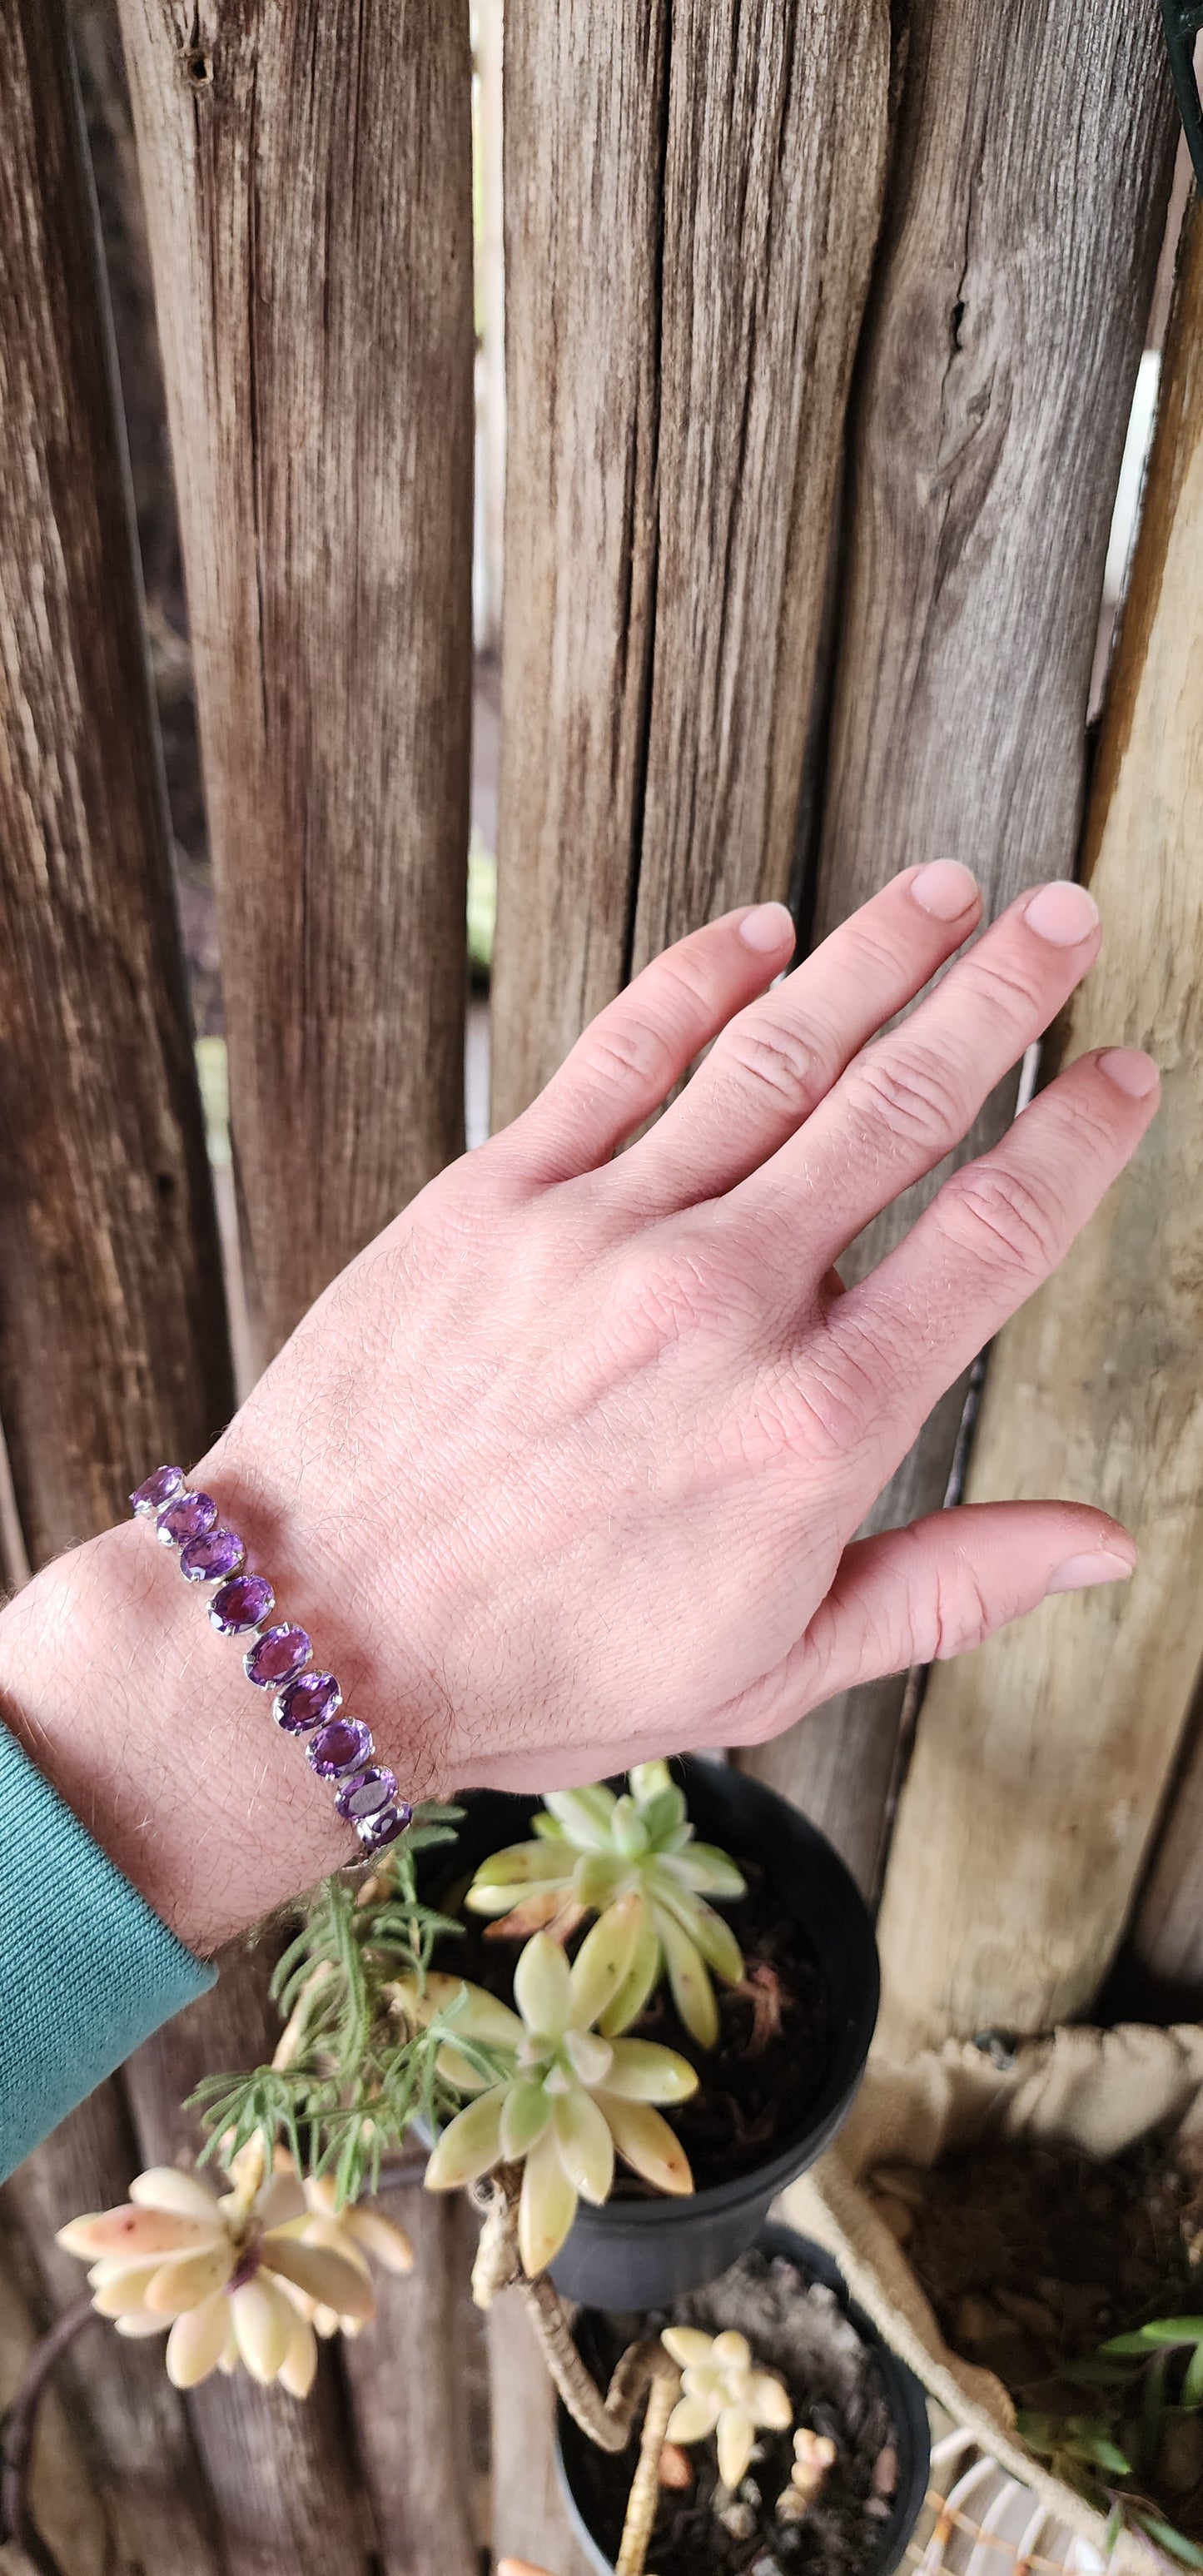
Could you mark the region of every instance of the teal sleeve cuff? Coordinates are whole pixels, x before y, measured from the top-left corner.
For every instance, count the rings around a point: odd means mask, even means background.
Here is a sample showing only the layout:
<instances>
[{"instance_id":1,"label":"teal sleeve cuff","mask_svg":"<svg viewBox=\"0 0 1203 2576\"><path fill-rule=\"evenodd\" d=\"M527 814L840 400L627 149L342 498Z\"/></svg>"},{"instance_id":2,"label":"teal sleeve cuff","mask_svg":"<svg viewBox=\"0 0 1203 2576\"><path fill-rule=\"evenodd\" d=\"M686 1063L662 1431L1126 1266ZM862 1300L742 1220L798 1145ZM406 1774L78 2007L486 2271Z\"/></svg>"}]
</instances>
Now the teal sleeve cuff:
<instances>
[{"instance_id":1,"label":"teal sleeve cuff","mask_svg":"<svg viewBox=\"0 0 1203 2576\"><path fill-rule=\"evenodd\" d=\"M82 1827L4 1728L0 1725L0 1958L4 1963L4 2005L0 2017L0 2179L152 2032L212 1985L216 1973L184 1948Z\"/></svg>"}]
</instances>

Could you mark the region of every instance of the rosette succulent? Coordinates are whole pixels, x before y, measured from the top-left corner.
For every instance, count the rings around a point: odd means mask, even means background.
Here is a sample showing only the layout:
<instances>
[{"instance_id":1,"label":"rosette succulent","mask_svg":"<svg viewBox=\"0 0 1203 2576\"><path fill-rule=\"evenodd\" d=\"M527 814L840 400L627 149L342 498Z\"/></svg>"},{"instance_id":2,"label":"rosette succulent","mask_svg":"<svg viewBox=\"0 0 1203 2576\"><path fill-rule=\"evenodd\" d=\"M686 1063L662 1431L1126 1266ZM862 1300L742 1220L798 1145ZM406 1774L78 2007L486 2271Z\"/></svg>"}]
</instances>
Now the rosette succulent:
<instances>
[{"instance_id":1,"label":"rosette succulent","mask_svg":"<svg viewBox=\"0 0 1203 2576\"><path fill-rule=\"evenodd\" d=\"M602 2034L611 2038L633 2022L666 1972L680 2021L702 2047L713 2047L718 2036L718 2012L710 1971L733 1985L743 1977L743 1958L731 1928L705 1899L732 1900L745 1894L745 1882L734 1862L718 1847L697 1842L683 1796L662 1760L632 1769L626 1795L618 1796L605 1786L549 1793L533 1822L532 1839L492 1854L478 1869L465 1901L470 1912L495 1917L498 1934L525 1935L542 1928L565 1940L589 1912L605 1916L617 1902L638 1901L638 1926L628 1973L601 2019Z\"/></svg>"},{"instance_id":2,"label":"rosette succulent","mask_svg":"<svg viewBox=\"0 0 1203 2576\"><path fill-rule=\"evenodd\" d=\"M668 2327L662 2332L662 2343L682 2371L682 2392L667 2425L667 2440L687 2446L716 2434L719 2473L727 2489L737 2488L748 2470L758 2429L787 2430L794 2417L789 2391L777 2374L756 2367L747 2340L741 2333L729 2330L712 2337L693 2327Z\"/></svg>"},{"instance_id":3,"label":"rosette succulent","mask_svg":"<svg viewBox=\"0 0 1203 2576\"><path fill-rule=\"evenodd\" d=\"M694 2183L680 2142L654 2105L682 2101L697 2088L696 2072L681 2055L646 2041L605 2037L597 2026L628 1977L639 1928L639 1899L630 1897L612 1906L588 1934L570 1967L563 1948L545 1933L535 1934L518 1958L513 1981L515 2011L483 1990L449 1976L429 1975L419 2008L451 2017L455 2035L440 2048L438 2065L445 2082L472 2098L441 2133L427 2166L427 2187L441 2191L465 2186L503 2162L523 2165L517 2236L524 2270L533 2278L553 2260L571 2229L580 2197L600 2205L611 2191L616 2151L639 2175L667 2194L688 2194Z\"/></svg>"},{"instance_id":4,"label":"rosette succulent","mask_svg":"<svg viewBox=\"0 0 1203 2576\"><path fill-rule=\"evenodd\" d=\"M229 2372L241 2364L260 2382L278 2381L295 2397L307 2395L317 2365L314 2330L354 2332L375 2313L365 2246L394 2270L406 2270L413 2257L406 2238L377 2212L334 2212L284 2158L263 2182L261 2159L253 2154L233 2172L234 2189L219 2198L201 2177L171 2168L154 2168L134 2179L129 2203L71 2220L57 2235L63 2249L88 2262L94 2305L125 2337L167 2333L167 2372L179 2388L194 2386L218 2367Z\"/></svg>"}]
</instances>

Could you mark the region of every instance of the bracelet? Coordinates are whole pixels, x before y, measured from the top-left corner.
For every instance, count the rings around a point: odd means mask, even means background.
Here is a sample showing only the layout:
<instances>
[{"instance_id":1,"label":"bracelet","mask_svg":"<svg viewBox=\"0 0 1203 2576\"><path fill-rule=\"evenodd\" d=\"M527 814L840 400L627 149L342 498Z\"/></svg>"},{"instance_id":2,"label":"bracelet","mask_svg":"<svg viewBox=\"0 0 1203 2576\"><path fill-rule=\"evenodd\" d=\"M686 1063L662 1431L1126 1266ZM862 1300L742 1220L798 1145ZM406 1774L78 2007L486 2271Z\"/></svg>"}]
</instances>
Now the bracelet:
<instances>
[{"instance_id":1,"label":"bracelet","mask_svg":"<svg viewBox=\"0 0 1203 2576\"><path fill-rule=\"evenodd\" d=\"M159 1543L179 1550L180 1572L192 1583L218 1585L208 1604L208 1619L221 1635L252 1638L242 1657L246 1676L257 1689L274 1691L274 1721L285 1733L308 1737L306 1755L315 1776L336 1783L335 1806L340 1817L353 1826L364 1852L371 1855L396 1839L411 1822L412 1806L399 1796L394 1772L375 1761L372 1735L365 1723L342 1713L342 1689L332 1673L310 1671L313 1647L305 1629L290 1623L267 1625L276 1606L273 1586L264 1576L248 1571L246 1545L236 1532L219 1524L217 1503L206 1493L188 1488L180 1468L167 1464L156 1469L129 1497L135 1517L154 1521Z\"/></svg>"}]
</instances>

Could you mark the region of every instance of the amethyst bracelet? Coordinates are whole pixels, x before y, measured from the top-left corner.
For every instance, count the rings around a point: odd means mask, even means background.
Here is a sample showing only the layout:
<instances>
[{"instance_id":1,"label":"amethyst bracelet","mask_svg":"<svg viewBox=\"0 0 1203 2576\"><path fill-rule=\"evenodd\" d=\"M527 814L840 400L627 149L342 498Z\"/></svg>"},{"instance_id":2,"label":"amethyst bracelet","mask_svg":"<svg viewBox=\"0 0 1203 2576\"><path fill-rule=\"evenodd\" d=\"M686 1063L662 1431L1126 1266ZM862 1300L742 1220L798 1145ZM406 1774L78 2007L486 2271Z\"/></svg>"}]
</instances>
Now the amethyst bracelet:
<instances>
[{"instance_id":1,"label":"amethyst bracelet","mask_svg":"<svg viewBox=\"0 0 1203 2576\"><path fill-rule=\"evenodd\" d=\"M412 1808L398 1793L394 1772L374 1760L373 1738L366 1724L343 1713L341 1687L332 1673L311 1671L313 1649L307 1632L292 1623L269 1624L276 1606L273 1586L264 1576L247 1571L245 1543L234 1531L221 1525L215 1500L204 1492L189 1490L180 1468L168 1465L156 1469L129 1498L136 1517L154 1521L159 1542L179 1551L180 1570L189 1582L216 1585L208 1605L209 1620L221 1635L251 1639L244 1652L244 1669L253 1686L274 1692L273 1715L284 1732L307 1737L306 1754L315 1776L335 1783L337 1814L353 1827L365 1854L371 1855L397 1839L411 1821Z\"/></svg>"}]
</instances>

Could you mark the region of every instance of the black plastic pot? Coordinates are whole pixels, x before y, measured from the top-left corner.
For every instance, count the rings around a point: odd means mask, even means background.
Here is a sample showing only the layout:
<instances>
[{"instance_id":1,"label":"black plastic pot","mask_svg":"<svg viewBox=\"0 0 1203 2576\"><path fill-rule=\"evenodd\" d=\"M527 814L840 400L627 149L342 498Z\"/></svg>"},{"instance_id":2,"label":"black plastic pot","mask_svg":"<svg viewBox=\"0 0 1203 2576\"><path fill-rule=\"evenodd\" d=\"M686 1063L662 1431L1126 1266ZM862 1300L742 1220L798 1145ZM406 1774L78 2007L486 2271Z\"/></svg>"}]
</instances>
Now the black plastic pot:
<instances>
[{"instance_id":1,"label":"black plastic pot","mask_svg":"<svg viewBox=\"0 0 1203 2576\"><path fill-rule=\"evenodd\" d=\"M672 1765L683 1785L699 1839L718 1843L735 1858L756 1860L785 1911L804 1928L830 1993L833 2044L826 2077L798 2135L761 2167L735 2180L699 2190L687 2198L612 2199L598 2209L582 2204L568 2240L551 2269L556 2288L582 2304L617 2309L658 2307L720 2276L754 2241L775 2195L815 2160L841 2125L859 2083L874 2029L879 1999L878 1961L869 1913L848 1871L824 1836L783 1799L745 1775L702 1757L686 1757ZM494 1792L470 1793L453 1869L439 1872L444 1889L492 1851L524 1838L540 1800Z\"/></svg>"},{"instance_id":2,"label":"black plastic pot","mask_svg":"<svg viewBox=\"0 0 1203 2576\"><path fill-rule=\"evenodd\" d=\"M889 2576L900 2564L924 2504L930 2474L930 2435L925 2394L919 2379L882 2339L869 2317L851 2300L839 2269L821 2247L785 2227L770 2223L760 2230L754 2242L765 2255L786 2257L811 2279L818 2279L833 2290L864 2343L876 2351L898 2443L898 2478L890 2516L877 2527L878 2533L859 2576ZM557 2469L570 2524L582 2552L598 2576L613 2576L613 2565L587 2520L582 2501L582 2467L595 2457L587 2438L560 2403L557 2409ZM579 2345L589 2360L589 2310L583 2310L573 2328Z\"/></svg>"}]
</instances>

